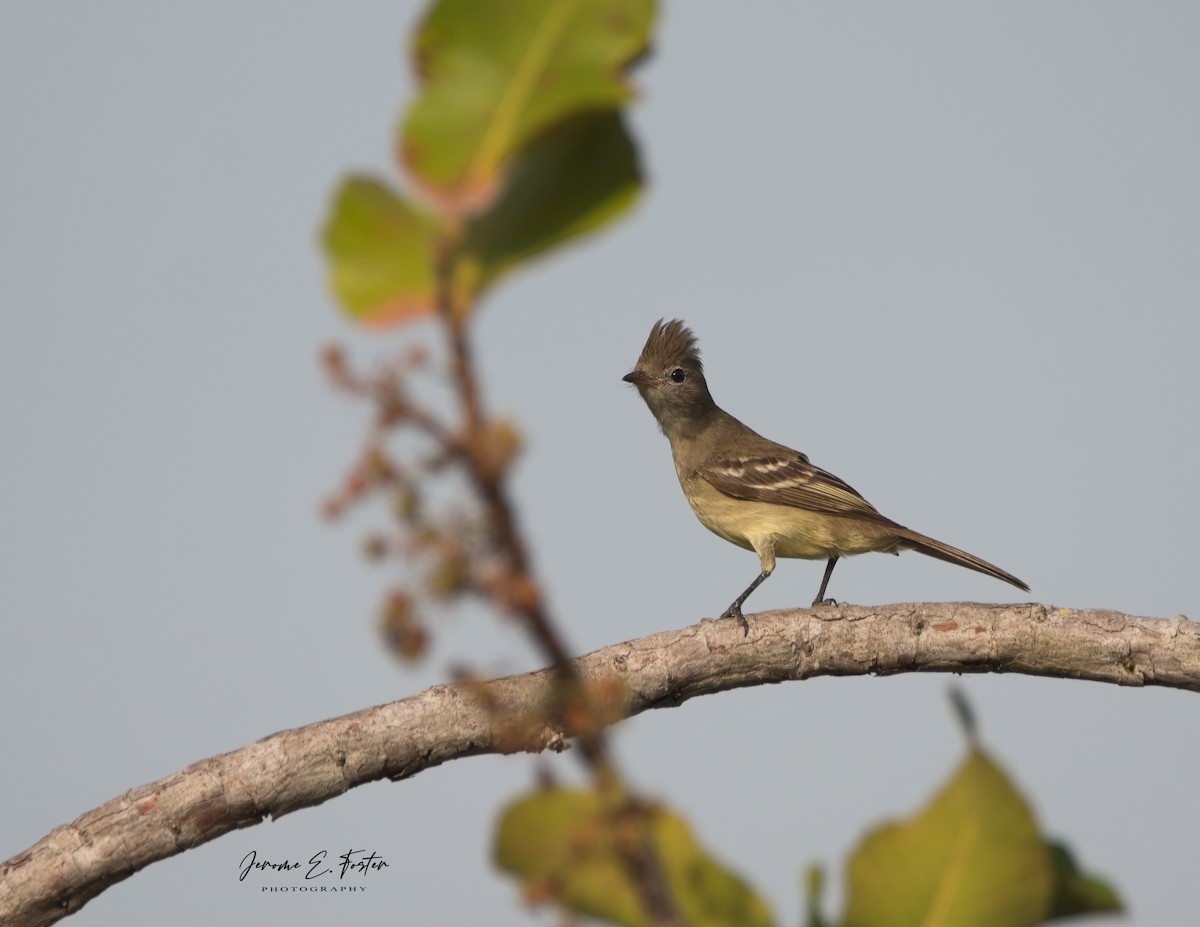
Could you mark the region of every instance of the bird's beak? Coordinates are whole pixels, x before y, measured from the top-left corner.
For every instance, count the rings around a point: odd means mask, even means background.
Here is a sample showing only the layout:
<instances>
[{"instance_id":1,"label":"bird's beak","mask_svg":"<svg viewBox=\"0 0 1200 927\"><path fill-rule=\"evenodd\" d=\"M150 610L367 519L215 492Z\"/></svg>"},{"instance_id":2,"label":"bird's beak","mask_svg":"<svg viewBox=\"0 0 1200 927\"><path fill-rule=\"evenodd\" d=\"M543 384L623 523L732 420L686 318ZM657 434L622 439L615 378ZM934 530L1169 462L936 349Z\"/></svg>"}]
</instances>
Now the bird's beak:
<instances>
[{"instance_id":1,"label":"bird's beak","mask_svg":"<svg viewBox=\"0 0 1200 927\"><path fill-rule=\"evenodd\" d=\"M633 384L636 387L640 387L649 383L652 378L641 370L636 369L622 377L623 381Z\"/></svg>"}]
</instances>

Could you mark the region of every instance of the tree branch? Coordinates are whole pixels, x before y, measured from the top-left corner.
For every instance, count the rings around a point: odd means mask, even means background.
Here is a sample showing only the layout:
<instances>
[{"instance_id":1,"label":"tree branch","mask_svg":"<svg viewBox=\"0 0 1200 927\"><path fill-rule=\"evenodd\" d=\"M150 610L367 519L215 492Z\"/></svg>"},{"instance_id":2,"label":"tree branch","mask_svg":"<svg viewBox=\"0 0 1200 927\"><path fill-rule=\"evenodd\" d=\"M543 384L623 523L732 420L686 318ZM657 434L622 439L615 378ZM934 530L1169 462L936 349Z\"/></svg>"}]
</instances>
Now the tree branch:
<instances>
[{"instance_id":1,"label":"tree branch","mask_svg":"<svg viewBox=\"0 0 1200 927\"><path fill-rule=\"evenodd\" d=\"M171 776L130 791L51 833L29 849L0 864L0 923L20 927L51 924L141 868L239 828L329 800L355 786L382 779L402 779L452 759L479 754L560 750L572 733L546 721L555 714L553 671L542 671L485 682L436 686L410 698L270 736L236 751L203 760ZM1002 672L1200 691L1200 625L1185 619L1137 618L1110 611L1055 609L1036 604L999 606L966 602L865 607L841 606L751 615L748 638L733 620L712 621L607 647L573 661L581 679L598 692L609 692L612 720L729 689L814 677L917 672Z\"/></svg>"}]
</instances>

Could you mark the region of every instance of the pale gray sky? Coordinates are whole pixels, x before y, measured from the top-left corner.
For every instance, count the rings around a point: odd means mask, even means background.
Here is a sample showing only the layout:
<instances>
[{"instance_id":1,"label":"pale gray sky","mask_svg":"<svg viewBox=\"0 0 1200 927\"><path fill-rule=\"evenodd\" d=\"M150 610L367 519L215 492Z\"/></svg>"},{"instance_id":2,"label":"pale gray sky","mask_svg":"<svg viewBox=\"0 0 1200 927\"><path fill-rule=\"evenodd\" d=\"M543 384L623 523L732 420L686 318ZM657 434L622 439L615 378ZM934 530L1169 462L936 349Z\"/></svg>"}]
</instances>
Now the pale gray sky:
<instances>
[{"instance_id":1,"label":"pale gray sky","mask_svg":"<svg viewBox=\"0 0 1200 927\"><path fill-rule=\"evenodd\" d=\"M1030 582L1037 602L1197 617L1197 349L1200 345L1200 136L1196 115L1200 7L1190 3L732 4L693 0L666 7L635 122L653 184L636 214L601 237L507 281L485 307L477 333L492 404L518 418L529 440L516 485L538 561L569 639L579 652L719 613L756 572L756 560L696 524L677 488L667 446L635 392L621 383L655 318L682 316L699 334L717 401L760 431L809 453L897 520L988 558ZM7 707L7 761L0 779L0 858L122 791L270 733L417 692L466 659L483 671L515 671L538 663L518 634L481 613L448 617L431 660L417 672L397 667L377 644L374 611L389 574L361 562L358 542L380 510L330 529L316 513L359 444L365 412L326 389L315 361L321 343L341 338L366 362L397 342L352 333L327 298L315 235L336 179L351 168L388 172L391 131L412 87L402 50L416 3L170 5L128 1L0 4L1 254L0 698ZM873 822L913 812L952 771L963 749L946 704L946 676L814 681L720 695L634 720L616 740L634 782L685 813L703 840L766 895L782 924L797 922L801 868L816 858L833 867L836 911L847 852ZM528 923L514 886L488 870L492 814L533 780L530 759L462 760L400 784L376 785L153 866L89 903L72 924L289 922ZM1046 832L1066 838L1088 869L1111 876L1131 903L1133 925L1176 923L1194 907L1199 753L1195 695L1013 677L963 678L989 744L1035 804ZM245 851L291 857L350 846L376 848L393 866L359 898L267 897L235 875ZM910 554L841 563L830 593L855 602L1013 598L1004 584ZM751 602L755 610L808 603L820 579L821 564L785 561ZM570 759L551 762L565 779L578 775Z\"/></svg>"}]
</instances>

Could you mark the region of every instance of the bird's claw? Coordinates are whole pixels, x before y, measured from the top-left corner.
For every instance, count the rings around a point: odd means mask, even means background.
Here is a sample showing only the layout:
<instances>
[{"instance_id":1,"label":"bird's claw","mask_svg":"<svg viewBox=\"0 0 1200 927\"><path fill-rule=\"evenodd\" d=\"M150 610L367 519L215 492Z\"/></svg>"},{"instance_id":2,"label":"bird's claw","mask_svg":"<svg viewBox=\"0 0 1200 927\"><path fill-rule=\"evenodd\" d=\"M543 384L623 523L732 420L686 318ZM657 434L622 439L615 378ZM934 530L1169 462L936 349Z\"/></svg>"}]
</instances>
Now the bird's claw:
<instances>
[{"instance_id":1,"label":"bird's claw","mask_svg":"<svg viewBox=\"0 0 1200 927\"><path fill-rule=\"evenodd\" d=\"M818 598L813 600L811 607L813 608L831 606L838 606L838 601L832 598L828 598L822 599Z\"/></svg>"},{"instance_id":2,"label":"bird's claw","mask_svg":"<svg viewBox=\"0 0 1200 927\"><path fill-rule=\"evenodd\" d=\"M721 616L722 619L729 618L735 618L743 630L744 636L748 636L749 627L748 622L742 612L740 607L735 604L730 606Z\"/></svg>"}]
</instances>

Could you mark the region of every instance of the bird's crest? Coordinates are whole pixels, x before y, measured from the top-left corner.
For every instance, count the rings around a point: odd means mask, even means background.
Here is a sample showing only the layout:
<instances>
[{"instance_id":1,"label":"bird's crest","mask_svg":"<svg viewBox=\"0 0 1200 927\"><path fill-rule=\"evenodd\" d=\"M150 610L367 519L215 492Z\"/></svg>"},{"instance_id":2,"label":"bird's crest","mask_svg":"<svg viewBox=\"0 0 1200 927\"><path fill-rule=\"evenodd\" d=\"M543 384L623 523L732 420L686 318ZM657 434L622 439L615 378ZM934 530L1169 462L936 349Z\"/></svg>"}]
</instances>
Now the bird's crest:
<instances>
[{"instance_id":1,"label":"bird's crest","mask_svg":"<svg viewBox=\"0 0 1200 927\"><path fill-rule=\"evenodd\" d=\"M688 365L702 371L702 366L697 340L692 331L679 319L666 322L661 319L654 324L637 363L638 368L644 370L662 370L672 366Z\"/></svg>"}]
</instances>

